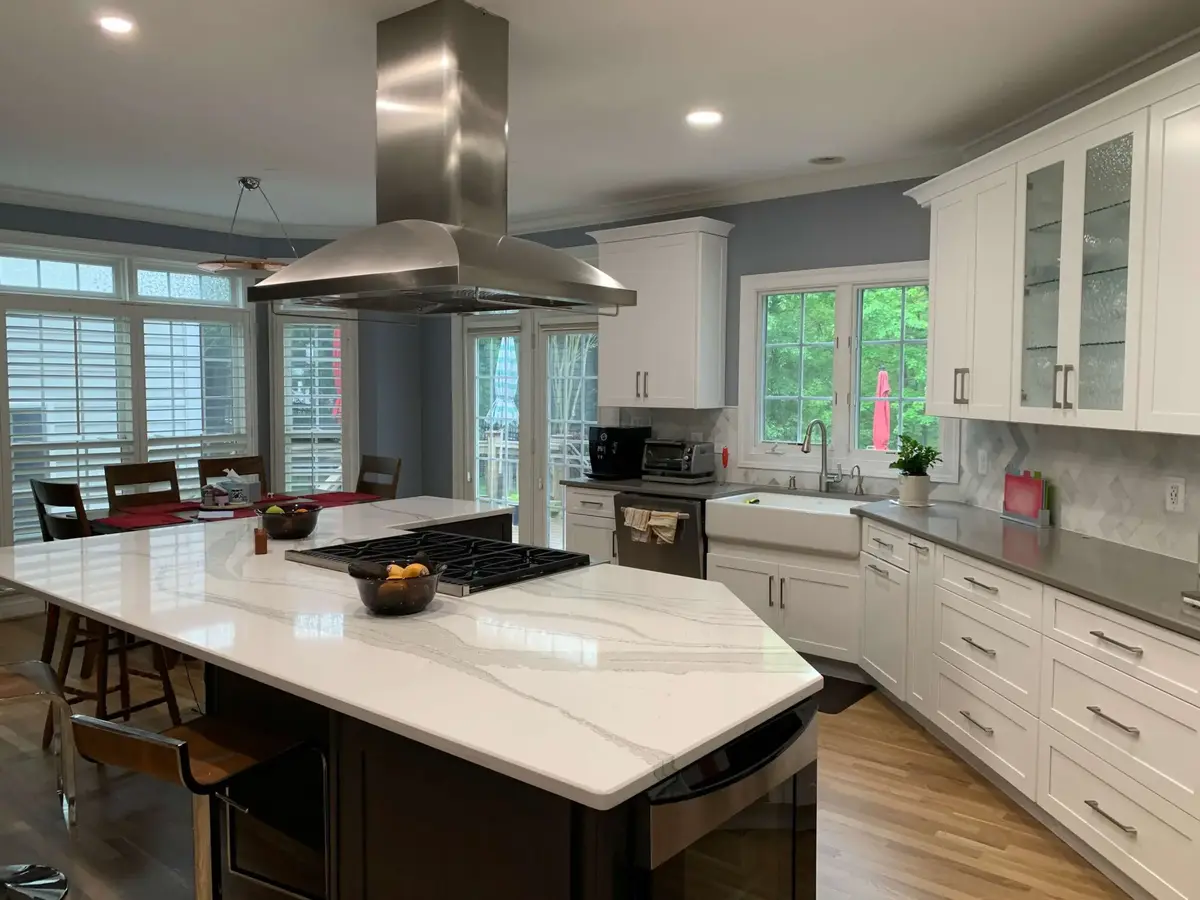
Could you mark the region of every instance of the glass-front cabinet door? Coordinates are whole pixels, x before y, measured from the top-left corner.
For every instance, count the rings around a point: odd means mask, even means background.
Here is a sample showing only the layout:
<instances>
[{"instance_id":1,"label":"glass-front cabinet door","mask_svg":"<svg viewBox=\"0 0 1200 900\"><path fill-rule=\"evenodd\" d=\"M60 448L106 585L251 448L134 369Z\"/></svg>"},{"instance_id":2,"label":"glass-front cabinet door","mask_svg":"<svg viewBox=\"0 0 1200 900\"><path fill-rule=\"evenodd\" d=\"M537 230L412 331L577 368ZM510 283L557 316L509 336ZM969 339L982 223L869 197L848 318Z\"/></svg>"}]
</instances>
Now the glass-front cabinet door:
<instances>
[{"instance_id":1,"label":"glass-front cabinet door","mask_svg":"<svg viewBox=\"0 0 1200 900\"><path fill-rule=\"evenodd\" d=\"M1115 428L1134 428L1135 416L1137 349L1133 327L1140 313L1140 242L1148 133L1147 113L1142 111L1095 130L1025 162L1017 170L1024 187L1018 199L1018 272L1022 282L1017 304L1017 349L1014 418L1023 421Z\"/></svg>"}]
</instances>

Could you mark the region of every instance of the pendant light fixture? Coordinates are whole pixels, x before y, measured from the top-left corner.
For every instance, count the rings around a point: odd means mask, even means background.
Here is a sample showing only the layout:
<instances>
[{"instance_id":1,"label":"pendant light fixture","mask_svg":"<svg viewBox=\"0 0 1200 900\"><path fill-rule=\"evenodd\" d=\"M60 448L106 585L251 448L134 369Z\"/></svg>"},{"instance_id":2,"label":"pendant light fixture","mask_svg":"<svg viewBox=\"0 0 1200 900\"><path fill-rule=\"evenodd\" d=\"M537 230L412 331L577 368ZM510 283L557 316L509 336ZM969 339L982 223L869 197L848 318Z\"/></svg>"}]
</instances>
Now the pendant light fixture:
<instances>
[{"instance_id":1,"label":"pendant light fixture","mask_svg":"<svg viewBox=\"0 0 1200 900\"><path fill-rule=\"evenodd\" d=\"M261 178L253 176L242 176L238 178L239 191L227 238L226 254L220 259L205 261L198 264L199 268L210 273L260 272L266 274L279 271L286 267L287 263L261 258L231 257L228 251L232 243L235 225L242 201L247 191L259 191L266 202L291 250L294 259L299 259L295 248L279 216L261 184Z\"/></svg>"}]
</instances>

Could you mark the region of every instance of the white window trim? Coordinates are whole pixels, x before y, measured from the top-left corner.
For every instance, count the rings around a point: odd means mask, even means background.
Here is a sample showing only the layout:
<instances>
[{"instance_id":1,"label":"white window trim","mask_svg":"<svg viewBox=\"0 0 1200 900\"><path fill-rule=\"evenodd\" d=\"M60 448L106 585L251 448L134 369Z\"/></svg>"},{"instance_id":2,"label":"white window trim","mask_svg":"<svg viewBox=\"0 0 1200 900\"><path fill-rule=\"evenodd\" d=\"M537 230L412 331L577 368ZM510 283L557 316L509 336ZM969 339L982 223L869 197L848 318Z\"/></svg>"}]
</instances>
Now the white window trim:
<instances>
[{"instance_id":1,"label":"white window trim","mask_svg":"<svg viewBox=\"0 0 1200 900\"><path fill-rule=\"evenodd\" d=\"M796 444L760 442L762 345L761 311L762 297L767 294L823 290L836 290L834 374L834 413L827 454L830 472L836 472L839 464L845 473L857 464L865 477L894 477L897 472L889 467L896 454L852 449L853 419L851 412L856 389L854 365L858 338L857 291L863 287L929 281L928 260L886 264L831 268L742 276L739 317L739 416L744 424L739 430L739 465L748 468L798 472L817 472L820 468L820 452L816 449L804 455ZM930 469L931 481L957 483L959 479L959 421L943 418L941 434L942 463Z\"/></svg>"},{"instance_id":2,"label":"white window trim","mask_svg":"<svg viewBox=\"0 0 1200 900\"><path fill-rule=\"evenodd\" d=\"M272 308L270 337L271 413L271 470L273 484L283 484L284 468L283 337L283 329L285 324L316 325L336 324L341 328L342 392L342 454L343 490L352 491L357 481L360 466L358 322L356 317L329 316L324 315L304 316L293 313L278 313Z\"/></svg>"},{"instance_id":3,"label":"white window trim","mask_svg":"<svg viewBox=\"0 0 1200 900\"><path fill-rule=\"evenodd\" d=\"M129 321L131 345L131 374L134 390L134 450L138 459L145 459L150 441L147 434L144 382L144 322L148 319L227 322L242 325L244 338L246 445L248 454L258 452L257 344L255 315L245 301L246 279L232 275L236 302L229 305L131 299L137 266L169 271L193 271L191 265L213 255L99 241L0 231L0 253L35 258L48 256L65 261L87 263L103 262L115 266L114 294L45 291L16 288L0 288L0 322L6 322L9 311L120 318ZM7 435L9 426L8 363L7 347L0 347L0 433ZM13 495L10 491L0 491L0 544L9 545L13 540ZM0 472L11 487L13 455L10 440L0 445Z\"/></svg>"}]
</instances>

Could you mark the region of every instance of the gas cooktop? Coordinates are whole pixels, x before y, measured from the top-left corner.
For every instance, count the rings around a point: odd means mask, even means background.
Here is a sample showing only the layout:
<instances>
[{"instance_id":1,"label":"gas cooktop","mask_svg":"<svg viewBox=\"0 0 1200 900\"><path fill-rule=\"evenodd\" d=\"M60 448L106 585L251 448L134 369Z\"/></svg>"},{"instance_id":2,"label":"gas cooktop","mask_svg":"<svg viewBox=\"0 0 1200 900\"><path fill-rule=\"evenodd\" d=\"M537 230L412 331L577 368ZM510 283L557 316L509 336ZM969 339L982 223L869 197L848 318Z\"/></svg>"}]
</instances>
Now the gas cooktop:
<instances>
[{"instance_id":1,"label":"gas cooktop","mask_svg":"<svg viewBox=\"0 0 1200 900\"><path fill-rule=\"evenodd\" d=\"M424 552L435 566L443 563L447 566L439 582L439 592L460 596L529 579L589 565L590 557L584 554L433 531L368 539L306 550L285 551L285 559L345 572L350 562L403 563L410 562L418 552Z\"/></svg>"}]
</instances>

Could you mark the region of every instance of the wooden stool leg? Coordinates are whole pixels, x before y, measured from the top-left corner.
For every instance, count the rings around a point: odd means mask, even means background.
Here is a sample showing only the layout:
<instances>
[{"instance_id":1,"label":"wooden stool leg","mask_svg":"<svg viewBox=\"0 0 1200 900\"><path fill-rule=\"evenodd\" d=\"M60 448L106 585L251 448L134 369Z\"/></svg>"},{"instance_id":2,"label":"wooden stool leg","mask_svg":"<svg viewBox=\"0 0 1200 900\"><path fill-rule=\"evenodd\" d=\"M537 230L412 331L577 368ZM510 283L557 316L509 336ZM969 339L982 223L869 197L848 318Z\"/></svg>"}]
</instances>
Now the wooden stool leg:
<instances>
[{"instance_id":1,"label":"wooden stool leg","mask_svg":"<svg viewBox=\"0 0 1200 900\"><path fill-rule=\"evenodd\" d=\"M83 629L91 639L85 646L80 672L80 678L85 681L93 677L97 652L96 639L98 624L84 620Z\"/></svg>"},{"instance_id":2,"label":"wooden stool leg","mask_svg":"<svg viewBox=\"0 0 1200 900\"><path fill-rule=\"evenodd\" d=\"M108 711L109 637L111 632L107 625L99 623L92 623L97 637L96 668L96 691L97 695L95 717L102 720L107 719Z\"/></svg>"},{"instance_id":3,"label":"wooden stool leg","mask_svg":"<svg viewBox=\"0 0 1200 900\"><path fill-rule=\"evenodd\" d=\"M173 725L181 725L181 719L174 689L171 681L164 648L157 644L153 644L153 653L155 666L160 678L167 707Z\"/></svg>"},{"instance_id":4,"label":"wooden stool leg","mask_svg":"<svg viewBox=\"0 0 1200 900\"><path fill-rule=\"evenodd\" d=\"M130 721L131 698L128 659L128 645L130 641L129 635L124 632L117 632L120 699L123 721Z\"/></svg>"},{"instance_id":5,"label":"wooden stool leg","mask_svg":"<svg viewBox=\"0 0 1200 900\"><path fill-rule=\"evenodd\" d=\"M58 680L60 685L65 684L72 659L74 646L79 634L80 618L78 614L70 613L67 618L67 622L64 643L57 671ZM53 709L48 713L43 735L43 749L49 748L52 739L54 726L53 717Z\"/></svg>"},{"instance_id":6,"label":"wooden stool leg","mask_svg":"<svg viewBox=\"0 0 1200 900\"><path fill-rule=\"evenodd\" d=\"M54 604L47 604L47 615L42 647L41 661L49 665L53 665L53 656L56 644L61 612L61 608Z\"/></svg>"},{"instance_id":7,"label":"wooden stool leg","mask_svg":"<svg viewBox=\"0 0 1200 900\"><path fill-rule=\"evenodd\" d=\"M194 871L195 900L213 900L212 870L212 840L211 797L207 795L192 795Z\"/></svg>"}]
</instances>

